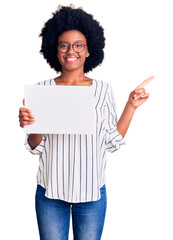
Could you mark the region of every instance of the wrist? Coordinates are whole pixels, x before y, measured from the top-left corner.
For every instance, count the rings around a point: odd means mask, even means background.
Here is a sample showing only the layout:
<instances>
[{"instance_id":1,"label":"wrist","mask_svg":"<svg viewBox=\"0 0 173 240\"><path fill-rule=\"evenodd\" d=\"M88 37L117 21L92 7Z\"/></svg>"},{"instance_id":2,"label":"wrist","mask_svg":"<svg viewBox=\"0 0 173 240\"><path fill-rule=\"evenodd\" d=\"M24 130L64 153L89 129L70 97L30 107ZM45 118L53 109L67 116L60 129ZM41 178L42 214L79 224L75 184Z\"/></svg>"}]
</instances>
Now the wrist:
<instances>
[{"instance_id":1,"label":"wrist","mask_svg":"<svg viewBox=\"0 0 173 240\"><path fill-rule=\"evenodd\" d=\"M126 107L126 108L133 112L135 112L137 108L132 104L128 101L127 100Z\"/></svg>"}]
</instances>

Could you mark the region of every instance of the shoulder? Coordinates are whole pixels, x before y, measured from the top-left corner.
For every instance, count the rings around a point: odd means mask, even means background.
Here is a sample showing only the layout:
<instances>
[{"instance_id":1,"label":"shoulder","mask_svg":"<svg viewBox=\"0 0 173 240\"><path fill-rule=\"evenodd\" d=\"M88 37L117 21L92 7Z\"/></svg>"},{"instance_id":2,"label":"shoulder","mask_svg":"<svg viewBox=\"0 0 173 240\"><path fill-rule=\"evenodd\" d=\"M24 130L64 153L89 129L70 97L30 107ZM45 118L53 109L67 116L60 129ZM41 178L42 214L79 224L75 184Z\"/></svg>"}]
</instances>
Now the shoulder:
<instances>
[{"instance_id":1,"label":"shoulder","mask_svg":"<svg viewBox=\"0 0 173 240\"><path fill-rule=\"evenodd\" d=\"M102 92L102 93L105 97L105 102L109 102L114 101L114 92L112 86L112 84L104 80L96 80L98 83L99 88L100 86L100 92Z\"/></svg>"},{"instance_id":2,"label":"shoulder","mask_svg":"<svg viewBox=\"0 0 173 240\"><path fill-rule=\"evenodd\" d=\"M105 89L106 88L107 89L111 87L111 84L104 80L101 80L95 79L96 85L100 87Z\"/></svg>"},{"instance_id":3,"label":"shoulder","mask_svg":"<svg viewBox=\"0 0 173 240\"><path fill-rule=\"evenodd\" d=\"M54 85L54 79L51 79L42 81L36 83L35 85Z\"/></svg>"}]
</instances>

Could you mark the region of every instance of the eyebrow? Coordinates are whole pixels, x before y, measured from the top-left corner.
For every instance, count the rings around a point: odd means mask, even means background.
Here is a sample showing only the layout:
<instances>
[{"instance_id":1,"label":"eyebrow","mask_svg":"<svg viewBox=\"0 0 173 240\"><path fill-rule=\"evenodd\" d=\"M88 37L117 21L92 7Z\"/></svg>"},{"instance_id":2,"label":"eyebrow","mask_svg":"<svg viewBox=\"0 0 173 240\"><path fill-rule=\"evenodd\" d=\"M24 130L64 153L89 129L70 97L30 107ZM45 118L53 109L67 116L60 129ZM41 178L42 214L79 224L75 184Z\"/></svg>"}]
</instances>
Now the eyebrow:
<instances>
[{"instance_id":1,"label":"eyebrow","mask_svg":"<svg viewBox=\"0 0 173 240\"><path fill-rule=\"evenodd\" d=\"M80 42L86 43L82 40L78 40L73 43ZM66 41L61 41L57 44L64 43L69 43Z\"/></svg>"}]
</instances>

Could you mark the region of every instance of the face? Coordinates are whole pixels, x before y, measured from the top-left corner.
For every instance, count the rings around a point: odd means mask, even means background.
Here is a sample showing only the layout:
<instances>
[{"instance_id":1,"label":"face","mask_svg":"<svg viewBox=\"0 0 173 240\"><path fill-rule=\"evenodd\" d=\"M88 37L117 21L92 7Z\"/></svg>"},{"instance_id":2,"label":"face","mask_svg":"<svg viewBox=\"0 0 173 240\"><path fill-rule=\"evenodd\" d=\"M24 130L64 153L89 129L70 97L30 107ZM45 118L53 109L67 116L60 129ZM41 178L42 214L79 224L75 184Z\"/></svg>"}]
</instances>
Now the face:
<instances>
[{"instance_id":1,"label":"face","mask_svg":"<svg viewBox=\"0 0 173 240\"><path fill-rule=\"evenodd\" d=\"M58 50L57 56L60 63L62 67L62 71L64 70L68 71L72 71L80 69L83 71L84 65L86 59L89 55L88 49L86 45L83 51L79 53L74 50L72 46L72 44L77 43L79 43L78 47L79 45L80 47L80 43L88 44L87 43L85 36L80 32L76 30L71 30L63 32L60 36L59 36L57 44L61 43L63 48L63 46L66 46L62 44L71 44L71 45L67 52L59 52Z\"/></svg>"}]
</instances>

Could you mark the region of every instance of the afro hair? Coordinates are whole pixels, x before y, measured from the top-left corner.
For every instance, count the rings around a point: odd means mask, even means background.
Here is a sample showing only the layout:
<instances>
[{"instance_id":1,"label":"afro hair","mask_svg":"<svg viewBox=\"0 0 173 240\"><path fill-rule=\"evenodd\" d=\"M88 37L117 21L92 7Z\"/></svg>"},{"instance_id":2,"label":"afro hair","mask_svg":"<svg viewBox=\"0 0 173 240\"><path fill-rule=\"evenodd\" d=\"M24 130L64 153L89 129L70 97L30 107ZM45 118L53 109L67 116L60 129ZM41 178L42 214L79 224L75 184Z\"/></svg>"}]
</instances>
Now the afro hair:
<instances>
[{"instance_id":1,"label":"afro hair","mask_svg":"<svg viewBox=\"0 0 173 240\"><path fill-rule=\"evenodd\" d=\"M57 57L57 49L56 45L59 37L64 31L73 30L78 30L86 37L87 41L88 50L90 54L86 60L84 66L84 73L87 73L100 64L101 64L104 58L104 54L103 50L105 45L104 31L102 27L99 22L94 19L92 15L87 13L81 8L75 9L73 5L67 6L63 6L59 5L58 10L56 10L52 17L45 23L43 27L39 36L42 37L42 43L40 52L44 57L49 65L57 72L61 72L62 68Z\"/></svg>"}]
</instances>

